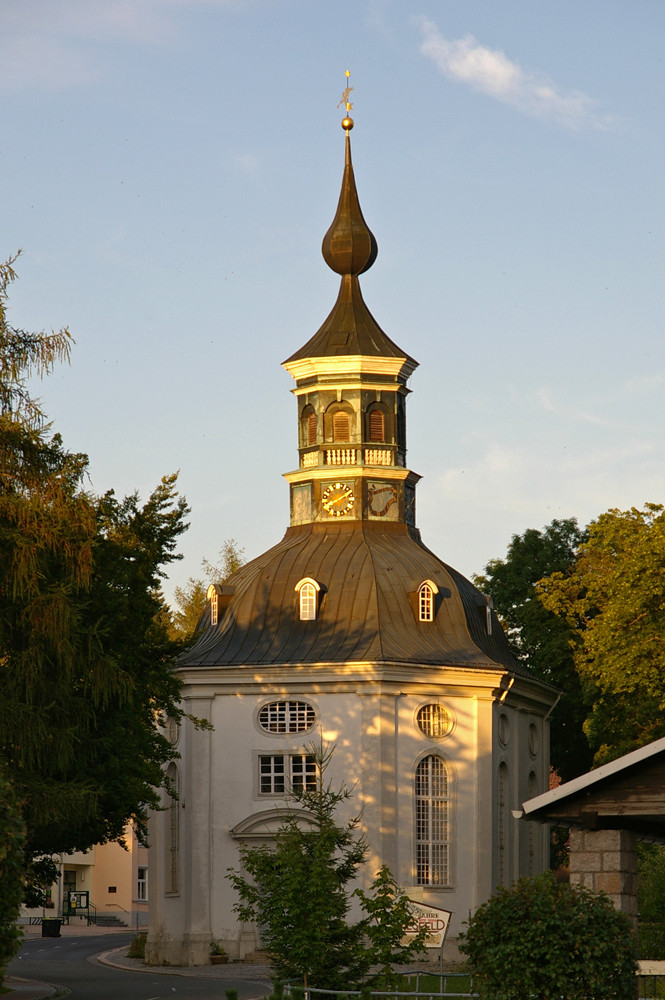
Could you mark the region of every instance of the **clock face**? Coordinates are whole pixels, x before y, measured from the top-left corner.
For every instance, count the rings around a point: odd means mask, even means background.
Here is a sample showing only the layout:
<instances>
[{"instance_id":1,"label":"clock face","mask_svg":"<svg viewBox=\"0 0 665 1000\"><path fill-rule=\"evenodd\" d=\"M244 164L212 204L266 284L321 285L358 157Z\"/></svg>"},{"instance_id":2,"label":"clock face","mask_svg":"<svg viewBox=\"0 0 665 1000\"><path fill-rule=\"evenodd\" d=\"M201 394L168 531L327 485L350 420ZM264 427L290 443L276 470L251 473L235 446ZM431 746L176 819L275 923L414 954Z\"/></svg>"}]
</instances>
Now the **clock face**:
<instances>
[{"instance_id":1,"label":"clock face","mask_svg":"<svg viewBox=\"0 0 665 1000\"><path fill-rule=\"evenodd\" d=\"M353 508L355 499L352 487L347 484L337 482L329 485L325 488L322 494L321 500L323 508L332 516L340 517L349 514Z\"/></svg>"}]
</instances>

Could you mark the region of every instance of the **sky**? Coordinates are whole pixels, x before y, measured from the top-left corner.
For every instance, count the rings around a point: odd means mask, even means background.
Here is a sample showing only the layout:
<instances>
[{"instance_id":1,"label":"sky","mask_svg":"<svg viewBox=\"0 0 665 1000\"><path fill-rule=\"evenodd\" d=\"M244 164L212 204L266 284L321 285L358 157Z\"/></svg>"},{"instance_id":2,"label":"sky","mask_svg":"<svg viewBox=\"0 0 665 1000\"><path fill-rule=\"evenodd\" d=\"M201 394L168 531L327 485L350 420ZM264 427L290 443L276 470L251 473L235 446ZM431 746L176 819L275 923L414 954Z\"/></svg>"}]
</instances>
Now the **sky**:
<instances>
[{"instance_id":1,"label":"sky","mask_svg":"<svg viewBox=\"0 0 665 1000\"><path fill-rule=\"evenodd\" d=\"M665 487L665 189L663 108L665 104L665 3L655 0L362 0L346 5L314 0L2 0L0 6L1 190L0 260L22 249L10 295L9 321L29 330L68 328L76 341L70 367L61 366L35 390L67 448L90 455L89 489L147 497L163 475L179 470L179 483L191 506L190 526L165 585L168 596L233 537L251 559L280 540L288 523L288 488L281 475L297 466L296 402L281 362L314 335L335 302L338 280L321 258L320 243L335 213L345 155L340 100L350 70L353 161L363 215L378 240L379 258L361 282L367 305L387 335L418 361L407 406L408 466L420 475L416 518L427 546L468 577L505 553L512 535L569 516L585 524L606 510L662 501Z\"/></svg>"}]
</instances>

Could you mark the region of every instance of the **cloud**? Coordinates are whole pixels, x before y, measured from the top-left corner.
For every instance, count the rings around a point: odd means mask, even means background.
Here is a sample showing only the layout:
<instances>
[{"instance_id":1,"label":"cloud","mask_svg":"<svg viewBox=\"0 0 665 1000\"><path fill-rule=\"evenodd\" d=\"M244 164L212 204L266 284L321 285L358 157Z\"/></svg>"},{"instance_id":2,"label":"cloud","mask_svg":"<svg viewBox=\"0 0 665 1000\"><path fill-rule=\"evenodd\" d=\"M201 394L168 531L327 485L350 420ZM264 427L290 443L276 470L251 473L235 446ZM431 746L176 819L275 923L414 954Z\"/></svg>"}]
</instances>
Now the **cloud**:
<instances>
[{"instance_id":1,"label":"cloud","mask_svg":"<svg viewBox=\"0 0 665 1000\"><path fill-rule=\"evenodd\" d=\"M525 71L502 52L483 46L471 35L452 41L445 38L433 22L423 17L418 20L423 37L420 51L434 62L440 71L450 79L463 83L530 116L553 120L568 128L579 130L586 127L607 128L611 119L595 114L595 100L578 91L564 92L543 76Z\"/></svg>"}]
</instances>

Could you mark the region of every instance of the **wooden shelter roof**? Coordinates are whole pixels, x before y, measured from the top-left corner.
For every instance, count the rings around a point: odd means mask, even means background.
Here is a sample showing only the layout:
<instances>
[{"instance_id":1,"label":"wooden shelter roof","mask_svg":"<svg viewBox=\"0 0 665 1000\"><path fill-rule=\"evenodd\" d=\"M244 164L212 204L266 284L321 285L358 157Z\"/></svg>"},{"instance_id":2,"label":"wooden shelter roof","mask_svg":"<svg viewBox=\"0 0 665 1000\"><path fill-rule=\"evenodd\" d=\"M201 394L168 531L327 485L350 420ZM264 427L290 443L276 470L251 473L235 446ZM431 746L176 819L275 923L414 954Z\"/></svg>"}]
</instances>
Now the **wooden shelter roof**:
<instances>
[{"instance_id":1,"label":"wooden shelter roof","mask_svg":"<svg viewBox=\"0 0 665 1000\"><path fill-rule=\"evenodd\" d=\"M516 814L521 818L562 825L580 826L589 829L627 829L652 839L665 840L665 737L638 749L592 771L578 777L524 803L521 812Z\"/></svg>"}]
</instances>

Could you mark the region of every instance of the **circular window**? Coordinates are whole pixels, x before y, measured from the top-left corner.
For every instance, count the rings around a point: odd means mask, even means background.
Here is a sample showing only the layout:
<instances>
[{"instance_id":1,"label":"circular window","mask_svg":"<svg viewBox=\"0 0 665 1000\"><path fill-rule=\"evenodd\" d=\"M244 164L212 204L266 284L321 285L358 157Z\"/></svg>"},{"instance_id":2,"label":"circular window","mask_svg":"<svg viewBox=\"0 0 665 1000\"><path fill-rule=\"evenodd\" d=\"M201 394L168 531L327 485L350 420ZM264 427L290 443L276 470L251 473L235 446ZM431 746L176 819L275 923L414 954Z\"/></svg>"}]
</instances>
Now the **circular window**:
<instances>
[{"instance_id":1,"label":"circular window","mask_svg":"<svg viewBox=\"0 0 665 1000\"><path fill-rule=\"evenodd\" d=\"M166 737L171 744L175 746L178 742L180 733L180 725L175 719L169 716L166 721L165 728Z\"/></svg>"},{"instance_id":2,"label":"circular window","mask_svg":"<svg viewBox=\"0 0 665 1000\"><path fill-rule=\"evenodd\" d=\"M419 709L416 719L418 727L426 736L433 737L443 737L449 734L452 728L452 717L446 708L439 704L434 703L426 705Z\"/></svg>"},{"instance_id":3,"label":"circular window","mask_svg":"<svg viewBox=\"0 0 665 1000\"><path fill-rule=\"evenodd\" d=\"M280 701L270 703L261 708L258 717L259 724L266 731L272 733L297 733L307 731L315 724L315 712L311 705L305 702L295 701Z\"/></svg>"}]
</instances>

